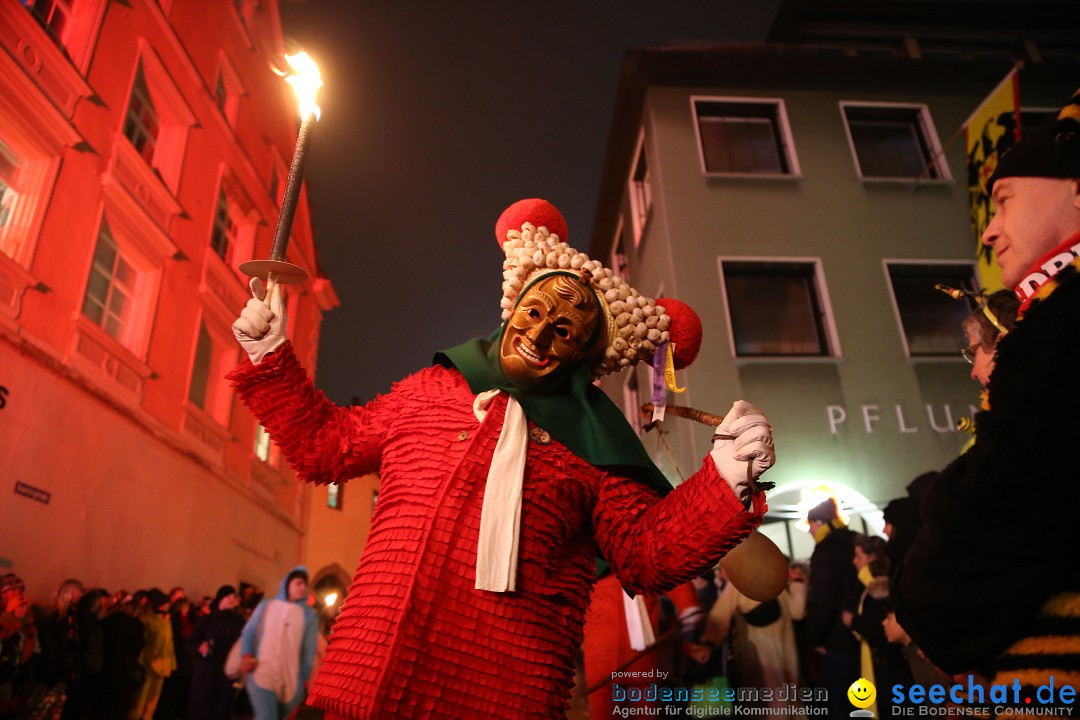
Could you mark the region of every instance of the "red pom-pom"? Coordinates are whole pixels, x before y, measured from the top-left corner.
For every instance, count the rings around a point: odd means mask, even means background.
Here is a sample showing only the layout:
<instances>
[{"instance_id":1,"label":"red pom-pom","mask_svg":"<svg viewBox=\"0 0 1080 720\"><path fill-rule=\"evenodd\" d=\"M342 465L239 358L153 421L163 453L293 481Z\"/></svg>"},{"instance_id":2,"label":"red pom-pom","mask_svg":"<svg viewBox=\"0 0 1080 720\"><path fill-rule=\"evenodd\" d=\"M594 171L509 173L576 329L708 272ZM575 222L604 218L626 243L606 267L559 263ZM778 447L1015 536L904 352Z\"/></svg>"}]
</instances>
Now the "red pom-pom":
<instances>
[{"instance_id":1,"label":"red pom-pom","mask_svg":"<svg viewBox=\"0 0 1080 720\"><path fill-rule=\"evenodd\" d=\"M550 233L557 234L561 242L567 242L567 225L563 216L555 206L543 199L533 198L520 200L509 206L500 216L496 224L495 231L496 238L501 248L506 239L507 231L512 229L519 230L525 222L531 222L535 227L545 226Z\"/></svg>"},{"instance_id":2,"label":"red pom-pom","mask_svg":"<svg viewBox=\"0 0 1080 720\"><path fill-rule=\"evenodd\" d=\"M674 344L674 368L679 369L684 369L694 362L700 350L702 338L702 325L700 317L689 305L673 298L666 297L657 299L657 304L665 308L665 314L671 318L671 324L669 328L670 341Z\"/></svg>"}]
</instances>

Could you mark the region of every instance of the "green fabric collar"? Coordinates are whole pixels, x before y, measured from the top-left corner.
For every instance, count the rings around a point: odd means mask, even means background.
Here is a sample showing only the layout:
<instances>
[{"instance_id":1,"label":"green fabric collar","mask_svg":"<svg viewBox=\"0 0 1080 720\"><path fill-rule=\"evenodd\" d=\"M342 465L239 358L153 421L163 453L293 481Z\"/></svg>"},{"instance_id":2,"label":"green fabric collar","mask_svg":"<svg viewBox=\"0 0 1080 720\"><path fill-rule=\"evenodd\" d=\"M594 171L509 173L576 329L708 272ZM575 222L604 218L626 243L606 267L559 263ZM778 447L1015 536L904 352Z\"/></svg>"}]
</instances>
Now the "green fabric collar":
<instances>
[{"instance_id":1,"label":"green fabric collar","mask_svg":"<svg viewBox=\"0 0 1080 720\"><path fill-rule=\"evenodd\" d=\"M555 379L542 391L527 391L517 386L502 373L497 353L505 324L486 338L475 338L455 347L437 353L433 362L460 370L474 394L498 388L517 398L527 417L580 457L595 466L623 468L665 496L673 487L646 453L636 433L619 410L601 390L592 384L588 366L585 362L576 363L570 371Z\"/></svg>"}]
</instances>

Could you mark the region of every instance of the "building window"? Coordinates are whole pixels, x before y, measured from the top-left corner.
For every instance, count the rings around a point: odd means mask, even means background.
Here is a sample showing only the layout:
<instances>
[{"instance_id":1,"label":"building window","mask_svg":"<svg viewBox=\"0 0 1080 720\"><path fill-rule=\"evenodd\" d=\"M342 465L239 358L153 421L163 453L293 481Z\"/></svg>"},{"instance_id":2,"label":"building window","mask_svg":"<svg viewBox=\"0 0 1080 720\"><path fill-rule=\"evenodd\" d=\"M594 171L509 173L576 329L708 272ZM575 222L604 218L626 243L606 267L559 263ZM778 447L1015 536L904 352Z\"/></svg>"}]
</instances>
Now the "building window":
<instances>
[{"instance_id":1,"label":"building window","mask_svg":"<svg viewBox=\"0 0 1080 720\"><path fill-rule=\"evenodd\" d=\"M219 56L219 65L213 92L215 104L230 126L235 127L239 108L239 97L245 93L238 73L227 55L222 51Z\"/></svg>"},{"instance_id":2,"label":"building window","mask_svg":"<svg viewBox=\"0 0 1080 720\"><path fill-rule=\"evenodd\" d=\"M254 449L256 457L264 462L269 462L271 445L271 439L269 434L265 427L261 423L257 425L255 436Z\"/></svg>"},{"instance_id":3,"label":"building window","mask_svg":"<svg viewBox=\"0 0 1080 720\"><path fill-rule=\"evenodd\" d=\"M107 223L103 218L92 263L83 306L83 314L119 342L128 344L128 329L130 325L137 274L134 268L121 254Z\"/></svg>"},{"instance_id":4,"label":"building window","mask_svg":"<svg viewBox=\"0 0 1080 720\"><path fill-rule=\"evenodd\" d=\"M344 488L336 483L332 483L327 486L327 507L334 510L343 510Z\"/></svg>"},{"instance_id":5,"label":"building window","mask_svg":"<svg viewBox=\"0 0 1080 720\"><path fill-rule=\"evenodd\" d=\"M278 196L280 182L278 172L276 168L272 168L269 188L269 194L272 200L276 204L280 204L280 199Z\"/></svg>"},{"instance_id":6,"label":"building window","mask_svg":"<svg viewBox=\"0 0 1080 720\"><path fill-rule=\"evenodd\" d=\"M207 256L217 256L211 262L217 264L218 259L241 277L236 267L240 261L250 259L260 216L245 188L228 167L222 165L216 198L206 231L208 236ZM247 277L242 275L242 280L246 286Z\"/></svg>"},{"instance_id":7,"label":"building window","mask_svg":"<svg viewBox=\"0 0 1080 720\"><path fill-rule=\"evenodd\" d=\"M124 124L123 132L147 164L152 165L160 129L157 112L154 105L140 65L133 85Z\"/></svg>"},{"instance_id":8,"label":"building window","mask_svg":"<svg viewBox=\"0 0 1080 720\"><path fill-rule=\"evenodd\" d=\"M246 29L247 25L245 14L245 10L246 0L234 0L232 2L234 10Z\"/></svg>"},{"instance_id":9,"label":"building window","mask_svg":"<svg viewBox=\"0 0 1080 720\"><path fill-rule=\"evenodd\" d=\"M42 27L58 45L62 43L64 29L67 25L71 16L71 0L20 0Z\"/></svg>"},{"instance_id":10,"label":"building window","mask_svg":"<svg viewBox=\"0 0 1080 720\"><path fill-rule=\"evenodd\" d=\"M947 180L951 177L927 108L923 105L858 104L842 102L841 107L858 173L861 178L914 181L918 179Z\"/></svg>"},{"instance_id":11,"label":"building window","mask_svg":"<svg viewBox=\"0 0 1080 720\"><path fill-rule=\"evenodd\" d=\"M42 69L41 62L45 62L46 72L40 76L42 91L53 99L66 115L70 115L71 107L63 111L65 104L75 98L68 96L72 91L85 98L81 77L74 86L69 79L61 79L68 73L55 74L55 67L49 75L50 61L46 59L54 51L45 44L52 44L85 79L93 50L99 39L99 32L109 1L104 0L9 0L4 5L21 6L27 11L12 10L21 16L10 19L18 26L6 27L12 23L0 21L6 31L4 37L12 53L21 57L31 75L38 75Z\"/></svg>"},{"instance_id":12,"label":"building window","mask_svg":"<svg viewBox=\"0 0 1080 720\"><path fill-rule=\"evenodd\" d=\"M644 129L639 136L634 164L630 176L628 188L629 191L635 249L640 243L645 226L651 211L652 203L651 178L648 166Z\"/></svg>"},{"instance_id":13,"label":"building window","mask_svg":"<svg viewBox=\"0 0 1080 720\"><path fill-rule=\"evenodd\" d=\"M235 355L223 338L217 338L211 333L204 318L199 325L188 390L188 401L205 412L222 426L227 428L231 409L231 393L224 382L224 377L231 363L235 361Z\"/></svg>"},{"instance_id":14,"label":"building window","mask_svg":"<svg viewBox=\"0 0 1080 720\"><path fill-rule=\"evenodd\" d=\"M9 222L11 214L11 210L16 198L16 194L13 189L4 179L2 174L0 174L0 234Z\"/></svg>"},{"instance_id":15,"label":"building window","mask_svg":"<svg viewBox=\"0 0 1080 720\"><path fill-rule=\"evenodd\" d=\"M628 272L629 270L628 262L623 235L623 223L620 217L618 224L613 245L611 260L611 267L613 274L628 280L629 278Z\"/></svg>"},{"instance_id":16,"label":"building window","mask_svg":"<svg viewBox=\"0 0 1080 720\"><path fill-rule=\"evenodd\" d=\"M230 212L230 205L223 186L219 191L218 199L215 211L210 243L212 249L223 261L228 262L229 249L235 246L238 233L237 226Z\"/></svg>"},{"instance_id":17,"label":"building window","mask_svg":"<svg viewBox=\"0 0 1080 720\"><path fill-rule=\"evenodd\" d=\"M249 48L253 48L252 37L252 33L255 16L255 12L259 4L258 0L232 0L231 4L235 18L238 24L241 35L245 43Z\"/></svg>"},{"instance_id":18,"label":"building window","mask_svg":"<svg viewBox=\"0 0 1080 720\"><path fill-rule=\"evenodd\" d=\"M9 247L5 239L7 234L5 231L11 223L12 215L17 198L17 193L15 187L15 179L19 170L19 159L0 141L0 250L12 257L14 248Z\"/></svg>"},{"instance_id":19,"label":"building window","mask_svg":"<svg viewBox=\"0 0 1080 720\"><path fill-rule=\"evenodd\" d=\"M130 196L114 193L115 186L105 184L104 189L104 204L95 241L86 251L86 284L82 290L82 301L77 325L76 352L70 357L83 356L78 362L88 361L116 379L121 365L140 376L139 382L127 386L131 390L151 373L145 363L165 259L176 254L176 248ZM106 335L120 345L111 347L104 341ZM128 353L118 352L121 345ZM99 349L90 353L90 345Z\"/></svg>"},{"instance_id":20,"label":"building window","mask_svg":"<svg viewBox=\"0 0 1080 720\"><path fill-rule=\"evenodd\" d=\"M759 261L721 260L721 271L735 355L741 357L768 356L832 356L837 343L830 342L831 334L819 264L815 261Z\"/></svg>"},{"instance_id":21,"label":"building window","mask_svg":"<svg viewBox=\"0 0 1080 720\"><path fill-rule=\"evenodd\" d=\"M144 183L160 181L173 197L173 205L178 191L188 132L195 123L195 118L186 101L175 85L160 59L149 45L143 44L131 81L128 104L120 130L148 168L156 172L139 180ZM122 178L138 170L133 169L118 173ZM127 145L121 139L117 145Z\"/></svg>"},{"instance_id":22,"label":"building window","mask_svg":"<svg viewBox=\"0 0 1080 720\"><path fill-rule=\"evenodd\" d=\"M779 100L750 100L734 98L710 98L692 97L692 102L703 172L708 175L797 175L799 171L784 104Z\"/></svg>"},{"instance_id":23,"label":"building window","mask_svg":"<svg viewBox=\"0 0 1080 720\"><path fill-rule=\"evenodd\" d=\"M204 324L200 323L188 397L189 401L201 408L205 409L206 400L213 346L208 332Z\"/></svg>"},{"instance_id":24,"label":"building window","mask_svg":"<svg viewBox=\"0 0 1080 720\"><path fill-rule=\"evenodd\" d=\"M280 206L283 198L284 183L287 176L287 167L278 149L274 145L269 145L270 168L270 172L268 184L268 191L271 199L275 205Z\"/></svg>"},{"instance_id":25,"label":"building window","mask_svg":"<svg viewBox=\"0 0 1080 720\"><path fill-rule=\"evenodd\" d=\"M226 106L228 98L228 94L222 72L219 70L217 81L214 92L215 102L219 110L224 114L226 111Z\"/></svg>"},{"instance_id":26,"label":"building window","mask_svg":"<svg viewBox=\"0 0 1080 720\"><path fill-rule=\"evenodd\" d=\"M957 350L963 339L962 323L971 310L969 303L957 301L934 288L936 284L972 290L977 287L971 263L921 263L886 261L886 269L908 356L957 356Z\"/></svg>"},{"instance_id":27,"label":"building window","mask_svg":"<svg viewBox=\"0 0 1080 720\"><path fill-rule=\"evenodd\" d=\"M5 131L25 126L26 116L12 124L4 124L17 115L8 115L0 110L0 253L24 267L29 268L52 184L60 161L55 149L46 145L33 142L33 138L21 133L7 137ZM0 307L5 302L0 298Z\"/></svg>"}]
</instances>

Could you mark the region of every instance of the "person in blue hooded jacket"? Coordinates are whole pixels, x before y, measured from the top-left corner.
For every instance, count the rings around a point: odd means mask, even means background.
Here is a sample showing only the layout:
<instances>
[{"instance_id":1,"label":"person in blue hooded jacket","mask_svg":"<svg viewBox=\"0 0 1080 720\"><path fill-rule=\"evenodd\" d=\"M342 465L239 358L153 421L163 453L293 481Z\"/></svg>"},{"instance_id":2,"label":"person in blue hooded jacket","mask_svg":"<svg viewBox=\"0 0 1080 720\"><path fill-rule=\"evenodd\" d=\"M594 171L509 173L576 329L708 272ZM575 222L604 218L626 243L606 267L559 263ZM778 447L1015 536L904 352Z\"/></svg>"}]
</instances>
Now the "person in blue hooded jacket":
<instances>
[{"instance_id":1,"label":"person in blue hooded jacket","mask_svg":"<svg viewBox=\"0 0 1080 720\"><path fill-rule=\"evenodd\" d=\"M259 604L241 632L242 670L246 675L246 687L256 720L282 720L303 702L316 655L318 632L318 623L315 611L306 603L308 576L305 566L297 566L283 578L278 595Z\"/></svg>"}]
</instances>

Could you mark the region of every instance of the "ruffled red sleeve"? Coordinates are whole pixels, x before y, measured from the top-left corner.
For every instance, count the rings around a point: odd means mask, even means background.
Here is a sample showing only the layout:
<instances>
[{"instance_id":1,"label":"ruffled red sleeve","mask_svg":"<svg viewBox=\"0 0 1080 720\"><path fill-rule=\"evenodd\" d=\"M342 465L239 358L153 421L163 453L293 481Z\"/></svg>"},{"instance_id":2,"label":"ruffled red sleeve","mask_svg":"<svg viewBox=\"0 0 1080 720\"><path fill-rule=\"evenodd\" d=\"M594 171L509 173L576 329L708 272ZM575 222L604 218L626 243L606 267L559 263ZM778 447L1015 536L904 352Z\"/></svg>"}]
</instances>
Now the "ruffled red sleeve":
<instances>
[{"instance_id":1,"label":"ruffled red sleeve","mask_svg":"<svg viewBox=\"0 0 1080 720\"><path fill-rule=\"evenodd\" d=\"M745 509L716 468L711 458L706 455L701 469L662 499L654 489L616 474L602 473L593 512L593 520L597 545L624 586L637 594L662 594L700 574L715 563L759 525L766 510L764 495L757 492L750 509Z\"/></svg>"},{"instance_id":2,"label":"ruffled red sleeve","mask_svg":"<svg viewBox=\"0 0 1080 720\"><path fill-rule=\"evenodd\" d=\"M394 415L394 393L381 396L361 407L340 407L332 403L315 387L293 352L289 342L276 352L267 356L256 366L247 360L227 375L241 400L263 425L302 480L318 483L342 482L378 470L388 427Z\"/></svg>"}]
</instances>

